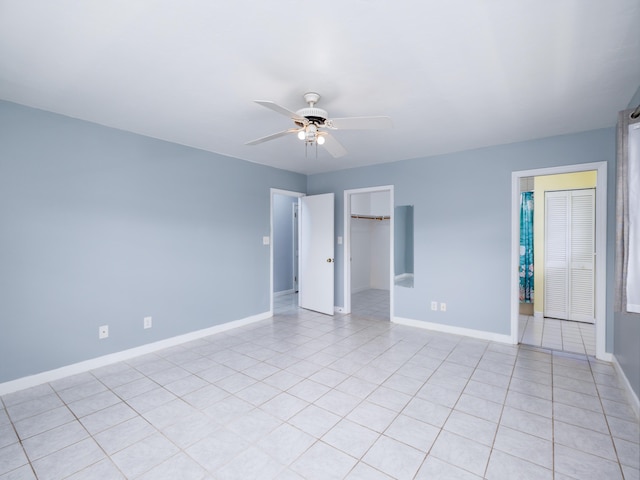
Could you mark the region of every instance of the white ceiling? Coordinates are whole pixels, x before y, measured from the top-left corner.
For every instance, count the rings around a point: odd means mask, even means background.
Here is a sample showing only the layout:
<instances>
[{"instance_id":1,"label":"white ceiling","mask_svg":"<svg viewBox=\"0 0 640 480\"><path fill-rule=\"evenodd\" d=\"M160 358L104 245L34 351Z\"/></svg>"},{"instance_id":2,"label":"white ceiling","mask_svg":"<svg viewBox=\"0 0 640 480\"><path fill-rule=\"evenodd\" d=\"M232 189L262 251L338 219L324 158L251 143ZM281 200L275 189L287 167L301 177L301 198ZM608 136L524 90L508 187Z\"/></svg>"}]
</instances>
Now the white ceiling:
<instances>
[{"instance_id":1,"label":"white ceiling","mask_svg":"<svg viewBox=\"0 0 640 480\"><path fill-rule=\"evenodd\" d=\"M295 0L0 0L0 98L85 120L292 171L313 173L401 160L592 129L615 125L617 111L625 108L640 84L640 0L325 0L318 2ZM302 94L314 90L322 95L318 105L334 116L389 115L395 128L383 131L335 131L334 136L348 149L348 155L334 160L322 149L306 158L304 144L292 135L255 146L246 146L247 141L292 127L291 120L252 102L269 99L294 111L305 106Z\"/></svg>"}]
</instances>

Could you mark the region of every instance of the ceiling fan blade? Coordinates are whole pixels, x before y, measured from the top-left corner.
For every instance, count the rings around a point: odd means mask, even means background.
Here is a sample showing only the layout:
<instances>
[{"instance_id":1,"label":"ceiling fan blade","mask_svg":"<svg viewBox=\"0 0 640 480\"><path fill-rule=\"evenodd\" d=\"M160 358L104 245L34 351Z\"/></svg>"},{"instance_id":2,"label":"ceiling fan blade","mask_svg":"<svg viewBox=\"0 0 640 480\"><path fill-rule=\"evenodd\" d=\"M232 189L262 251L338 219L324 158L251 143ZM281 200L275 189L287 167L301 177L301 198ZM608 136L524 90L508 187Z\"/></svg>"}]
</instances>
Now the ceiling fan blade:
<instances>
[{"instance_id":1,"label":"ceiling fan blade","mask_svg":"<svg viewBox=\"0 0 640 480\"><path fill-rule=\"evenodd\" d=\"M306 124L307 122L306 118L303 117L294 112L271 101L258 101L258 100L254 102L257 103L276 112L286 116L292 119L303 122Z\"/></svg>"},{"instance_id":2,"label":"ceiling fan blade","mask_svg":"<svg viewBox=\"0 0 640 480\"><path fill-rule=\"evenodd\" d=\"M284 136L291 133L296 133L299 129L292 128L287 130L276 133L247 142L246 145L256 145L268 141Z\"/></svg>"},{"instance_id":3,"label":"ceiling fan blade","mask_svg":"<svg viewBox=\"0 0 640 480\"><path fill-rule=\"evenodd\" d=\"M384 116L369 116L365 117L353 117L335 118L327 120L326 124L329 128L338 129L369 130L370 129L385 129L392 128L393 125L390 117Z\"/></svg>"},{"instance_id":4,"label":"ceiling fan blade","mask_svg":"<svg viewBox=\"0 0 640 480\"><path fill-rule=\"evenodd\" d=\"M327 152L335 158L343 157L347 152L347 151L332 135L327 132L323 132L322 135L325 139L325 143L321 145L327 150Z\"/></svg>"}]
</instances>

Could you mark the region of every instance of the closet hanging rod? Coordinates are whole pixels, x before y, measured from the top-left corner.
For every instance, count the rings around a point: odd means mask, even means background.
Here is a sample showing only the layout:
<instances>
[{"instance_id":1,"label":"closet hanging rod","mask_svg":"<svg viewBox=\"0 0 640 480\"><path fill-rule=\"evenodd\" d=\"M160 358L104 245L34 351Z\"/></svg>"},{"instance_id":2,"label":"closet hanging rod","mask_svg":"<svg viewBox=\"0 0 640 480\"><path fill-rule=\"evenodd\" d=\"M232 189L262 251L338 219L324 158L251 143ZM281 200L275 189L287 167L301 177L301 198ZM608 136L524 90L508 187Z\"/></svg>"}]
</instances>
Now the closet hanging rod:
<instances>
[{"instance_id":1,"label":"closet hanging rod","mask_svg":"<svg viewBox=\"0 0 640 480\"><path fill-rule=\"evenodd\" d=\"M379 216L361 215L353 214L352 213L351 218L362 219L379 220L381 221L390 219L390 216Z\"/></svg>"}]
</instances>

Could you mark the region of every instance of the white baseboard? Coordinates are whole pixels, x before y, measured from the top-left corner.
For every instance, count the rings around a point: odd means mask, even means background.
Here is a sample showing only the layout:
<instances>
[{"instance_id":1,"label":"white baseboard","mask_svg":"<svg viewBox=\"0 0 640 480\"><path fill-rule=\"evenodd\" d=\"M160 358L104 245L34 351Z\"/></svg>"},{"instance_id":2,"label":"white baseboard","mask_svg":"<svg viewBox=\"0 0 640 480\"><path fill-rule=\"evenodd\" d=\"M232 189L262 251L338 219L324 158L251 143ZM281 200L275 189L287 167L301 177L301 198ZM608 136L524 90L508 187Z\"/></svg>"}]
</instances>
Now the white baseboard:
<instances>
[{"instance_id":1,"label":"white baseboard","mask_svg":"<svg viewBox=\"0 0 640 480\"><path fill-rule=\"evenodd\" d=\"M600 356L596 355L596 358L599 360L606 362L612 363L614 358L613 354L606 352Z\"/></svg>"},{"instance_id":2,"label":"white baseboard","mask_svg":"<svg viewBox=\"0 0 640 480\"><path fill-rule=\"evenodd\" d=\"M345 310L344 307L338 306L334 306L334 312L339 313L344 313Z\"/></svg>"},{"instance_id":3,"label":"white baseboard","mask_svg":"<svg viewBox=\"0 0 640 480\"><path fill-rule=\"evenodd\" d=\"M151 343L65 366L55 369L5 382L0 384L0 395L14 392L69 376L85 372L139 356L155 352L162 349L174 346L240 327L272 317L271 312L265 312L260 314L229 322Z\"/></svg>"},{"instance_id":4,"label":"white baseboard","mask_svg":"<svg viewBox=\"0 0 640 480\"><path fill-rule=\"evenodd\" d=\"M288 289L290 290L286 290L275 292L273 294L274 297L282 296L295 293L295 290L293 289Z\"/></svg>"},{"instance_id":5,"label":"white baseboard","mask_svg":"<svg viewBox=\"0 0 640 480\"><path fill-rule=\"evenodd\" d=\"M614 354L612 356L612 362L615 368L618 375L621 379L627 395L630 404L637 418L640 420L640 400L638 396L634 391L628 379Z\"/></svg>"},{"instance_id":6,"label":"white baseboard","mask_svg":"<svg viewBox=\"0 0 640 480\"><path fill-rule=\"evenodd\" d=\"M534 318L540 319L544 318L544 316L543 312L538 311L534 311Z\"/></svg>"},{"instance_id":7,"label":"white baseboard","mask_svg":"<svg viewBox=\"0 0 640 480\"><path fill-rule=\"evenodd\" d=\"M506 335L483 331L435 323L399 317L393 317L391 321L398 324L420 328L446 333L448 333L497 342L503 343L514 344L510 335Z\"/></svg>"}]
</instances>

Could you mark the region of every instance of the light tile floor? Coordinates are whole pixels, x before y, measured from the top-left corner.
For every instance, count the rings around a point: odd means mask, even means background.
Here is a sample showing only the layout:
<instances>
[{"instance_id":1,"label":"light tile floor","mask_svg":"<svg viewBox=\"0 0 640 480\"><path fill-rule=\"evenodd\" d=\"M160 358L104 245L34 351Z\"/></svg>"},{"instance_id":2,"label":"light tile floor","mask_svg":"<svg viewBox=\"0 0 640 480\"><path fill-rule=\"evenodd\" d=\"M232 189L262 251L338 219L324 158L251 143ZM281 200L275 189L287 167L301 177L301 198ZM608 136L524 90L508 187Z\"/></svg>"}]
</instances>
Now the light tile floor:
<instances>
[{"instance_id":1,"label":"light tile floor","mask_svg":"<svg viewBox=\"0 0 640 480\"><path fill-rule=\"evenodd\" d=\"M447 479L640 479L640 426L611 365L587 356L490 342L402 326L357 313L330 317L296 308L296 299L276 298L278 313L271 319L116 364L3 396L0 407L0 479L209 479Z\"/></svg>"},{"instance_id":2,"label":"light tile floor","mask_svg":"<svg viewBox=\"0 0 640 480\"><path fill-rule=\"evenodd\" d=\"M390 320L390 294L388 290L374 289L370 289L353 294L351 300L351 315L355 317L363 317L380 320Z\"/></svg>"},{"instance_id":3,"label":"light tile floor","mask_svg":"<svg viewBox=\"0 0 640 480\"><path fill-rule=\"evenodd\" d=\"M547 318L536 318L532 316L519 315L519 330L521 343L550 349L583 354L595 356L596 352L595 337L595 328L594 324Z\"/></svg>"},{"instance_id":4,"label":"light tile floor","mask_svg":"<svg viewBox=\"0 0 640 480\"><path fill-rule=\"evenodd\" d=\"M389 320L390 316L390 294L388 290L376 289L369 289L352 294L351 301L351 316L360 318L365 317L373 319L385 320ZM277 313L285 314L297 311L298 307L298 298L297 294L287 294L278 296L274 298L274 311Z\"/></svg>"}]
</instances>

